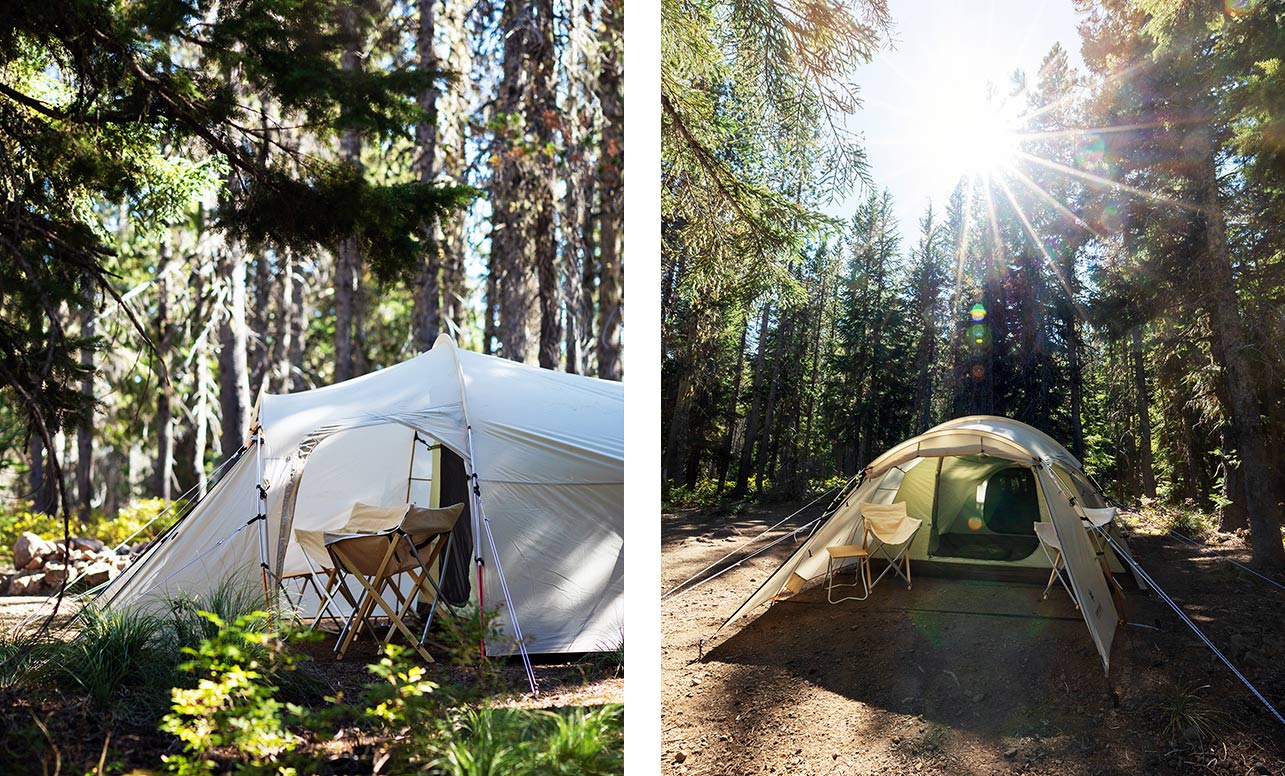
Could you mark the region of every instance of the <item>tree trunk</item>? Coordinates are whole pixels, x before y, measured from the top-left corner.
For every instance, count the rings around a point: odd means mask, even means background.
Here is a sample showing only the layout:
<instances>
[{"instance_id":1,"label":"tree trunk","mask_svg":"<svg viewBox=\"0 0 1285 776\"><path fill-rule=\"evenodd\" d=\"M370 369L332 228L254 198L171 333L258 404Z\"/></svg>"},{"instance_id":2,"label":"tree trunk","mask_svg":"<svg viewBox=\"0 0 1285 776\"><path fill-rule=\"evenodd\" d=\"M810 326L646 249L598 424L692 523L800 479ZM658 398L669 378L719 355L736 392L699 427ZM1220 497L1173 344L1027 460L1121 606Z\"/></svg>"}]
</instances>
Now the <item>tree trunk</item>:
<instances>
[{"instance_id":1,"label":"tree trunk","mask_svg":"<svg viewBox=\"0 0 1285 776\"><path fill-rule=\"evenodd\" d=\"M302 268L296 262L289 280L292 286L291 304L287 312L289 317L290 337L287 358L288 362L284 385L291 391L301 391L309 387L303 371L309 308L305 294L306 290Z\"/></svg>"},{"instance_id":2,"label":"tree trunk","mask_svg":"<svg viewBox=\"0 0 1285 776\"><path fill-rule=\"evenodd\" d=\"M454 183L463 182L468 173L468 144L472 131L471 122L473 115L470 90L462 85L440 92L436 145L440 173ZM467 326L465 299L469 297L465 267L465 258L467 218L453 218L438 222L441 233L438 256L441 263L441 285L442 313L450 323L462 330ZM468 22L473 9L470 3L443 3L441 18L436 21L445 49L445 60L455 72L469 73L473 59L473 35Z\"/></svg>"},{"instance_id":3,"label":"tree trunk","mask_svg":"<svg viewBox=\"0 0 1285 776\"><path fill-rule=\"evenodd\" d=\"M1157 493L1151 445L1151 429L1144 349L1139 327L1134 327L1130 333L1133 367L1133 382L1135 406L1139 428L1139 457L1143 494L1150 498L1155 498Z\"/></svg>"},{"instance_id":4,"label":"tree trunk","mask_svg":"<svg viewBox=\"0 0 1285 776\"><path fill-rule=\"evenodd\" d=\"M621 232L623 208L623 116L620 48L623 26L623 0L603 0L603 19L605 36L599 81L599 96L604 121L602 139L600 170L601 198L601 257L599 275L598 377L615 380L621 379L620 350L623 312L621 298L622 271L618 244Z\"/></svg>"},{"instance_id":5,"label":"tree trunk","mask_svg":"<svg viewBox=\"0 0 1285 776\"><path fill-rule=\"evenodd\" d=\"M494 107L503 125L494 135L493 156L497 161L492 180L492 206L491 271L498 283L500 356L523 363L530 358L533 342L539 350L544 336L532 332L537 325L543 330L544 315L536 322L536 277L552 246L552 160L546 148L557 115L543 112L554 91L554 52L552 0L505 3L500 24L503 41L502 75ZM526 148L525 133L533 134L539 143L534 150Z\"/></svg>"},{"instance_id":6,"label":"tree trunk","mask_svg":"<svg viewBox=\"0 0 1285 776\"><path fill-rule=\"evenodd\" d=\"M1076 459L1083 461L1084 455L1084 438L1082 418L1083 412L1083 379L1079 337L1075 313L1075 301L1073 297L1068 300L1066 313L1063 322L1063 335L1066 341L1069 377L1071 428L1071 452ZM1075 288L1074 262L1070 261L1064 268L1070 284ZM1146 454L1149 463L1150 457L1149 450Z\"/></svg>"},{"instance_id":7,"label":"tree trunk","mask_svg":"<svg viewBox=\"0 0 1285 776\"><path fill-rule=\"evenodd\" d=\"M157 372L161 383L158 387L156 415L157 443L157 455L151 488L152 496L167 501L171 500L171 486L174 458L174 426L172 414L173 384L169 374L169 365L174 342L174 327L169 314L169 272L172 259L172 249L168 237L160 246L157 264L156 360L160 363Z\"/></svg>"},{"instance_id":8,"label":"tree trunk","mask_svg":"<svg viewBox=\"0 0 1285 776\"><path fill-rule=\"evenodd\" d=\"M725 416L726 431L717 458L717 491L721 496L731 461L731 451L734 435L737 410L739 405L744 363L745 349L749 325L748 310L743 317L743 324L738 349L738 359Z\"/></svg>"},{"instance_id":9,"label":"tree trunk","mask_svg":"<svg viewBox=\"0 0 1285 776\"><path fill-rule=\"evenodd\" d=\"M335 268L335 300L334 383L350 379L356 375L353 333L357 287L360 275L361 257L355 236L348 236L340 241L336 255ZM341 69L347 72L361 71L361 47L364 25L360 8L354 2L340 10L340 26L345 45L341 60ZM342 132L340 139L340 155L344 162L360 171L362 167L361 158L362 138L356 130L349 129Z\"/></svg>"},{"instance_id":10,"label":"tree trunk","mask_svg":"<svg viewBox=\"0 0 1285 776\"><path fill-rule=\"evenodd\" d=\"M598 242L596 238L598 215L594 206L595 196L599 193L596 180L592 179L586 182L584 194L583 219L581 223L581 230L583 243L583 261L581 267L580 296L579 301L580 339L584 374L598 374L597 368L591 369L591 354L596 361L597 354L595 317L595 301L597 294L598 271L596 254Z\"/></svg>"},{"instance_id":11,"label":"tree trunk","mask_svg":"<svg viewBox=\"0 0 1285 776\"><path fill-rule=\"evenodd\" d=\"M786 316L780 323L775 342L772 371L766 403L756 466L756 493L762 495L767 464L773 456L768 452L777 400L782 365L785 359L785 344L791 335L793 316Z\"/></svg>"},{"instance_id":12,"label":"tree trunk","mask_svg":"<svg viewBox=\"0 0 1285 776\"><path fill-rule=\"evenodd\" d=\"M254 261L254 283L253 308L250 312L250 326L248 342L250 372L249 381L252 391L259 390L269 378L271 362L269 347L269 337L274 279L270 263L263 252L259 252Z\"/></svg>"},{"instance_id":13,"label":"tree trunk","mask_svg":"<svg viewBox=\"0 0 1285 776\"><path fill-rule=\"evenodd\" d=\"M219 257L219 274L227 284L227 308L224 312L220 329L219 375L222 430L222 452L226 457L239 449L246 437L251 406L247 357L246 326L246 269L244 256L235 250L234 246L225 246Z\"/></svg>"},{"instance_id":14,"label":"tree trunk","mask_svg":"<svg viewBox=\"0 0 1285 776\"><path fill-rule=\"evenodd\" d=\"M93 494L92 472L93 454L93 420L92 411L80 423L77 430L77 460L76 475L79 517L82 522L88 521L91 515ZM86 375L82 378L81 391L87 402L93 402L94 394L94 353L92 347L81 348L80 357L81 366L86 370ZM81 311L81 336L90 340L95 336L96 314L91 297ZM92 296L92 290L87 292Z\"/></svg>"},{"instance_id":15,"label":"tree trunk","mask_svg":"<svg viewBox=\"0 0 1285 776\"><path fill-rule=\"evenodd\" d=\"M421 225L421 238L425 247L425 259L414 285L414 329L415 349L420 352L430 350L440 331L441 292L439 251L435 223L430 221ZM436 178L437 110L438 87L433 80L418 94L418 107L426 114L416 126L416 144L419 155L415 164L417 179L428 184ZM422 72L432 72L438 68L438 59L434 50L435 27L434 8L437 0L418 0L419 15L416 46L419 68Z\"/></svg>"},{"instance_id":16,"label":"tree trunk","mask_svg":"<svg viewBox=\"0 0 1285 776\"><path fill-rule=\"evenodd\" d=\"M1220 364L1229 396L1229 422L1240 458L1251 538L1252 561L1261 569L1277 570L1285 568L1285 551L1280 532L1280 508L1271 498L1271 475L1267 463L1266 444L1250 366L1246 355L1247 345L1226 238L1222 205L1219 196L1215 155L1211 138L1205 134L1205 154L1196 167L1195 184L1202 209L1200 216L1205 225L1205 244L1202 253L1202 295L1210 314L1212 331L1219 343L1224 363Z\"/></svg>"},{"instance_id":17,"label":"tree trunk","mask_svg":"<svg viewBox=\"0 0 1285 776\"><path fill-rule=\"evenodd\" d=\"M751 384L752 400L739 459L736 483L731 494L733 498L740 498L745 495L748 485L748 480L753 463L753 454L759 431L759 416L761 409L762 397L761 386L766 354L766 334L770 317L771 301L766 301L763 307L757 333L758 339L753 378Z\"/></svg>"},{"instance_id":18,"label":"tree trunk","mask_svg":"<svg viewBox=\"0 0 1285 776\"><path fill-rule=\"evenodd\" d=\"M276 298L277 315L274 320L274 330L268 375L270 389L274 392L286 392L290 391L291 373L290 353L292 346L292 319L295 303L294 295L295 287L294 276L297 272L295 259L293 253L287 250L282 253L279 260L279 271L276 281Z\"/></svg>"}]
</instances>

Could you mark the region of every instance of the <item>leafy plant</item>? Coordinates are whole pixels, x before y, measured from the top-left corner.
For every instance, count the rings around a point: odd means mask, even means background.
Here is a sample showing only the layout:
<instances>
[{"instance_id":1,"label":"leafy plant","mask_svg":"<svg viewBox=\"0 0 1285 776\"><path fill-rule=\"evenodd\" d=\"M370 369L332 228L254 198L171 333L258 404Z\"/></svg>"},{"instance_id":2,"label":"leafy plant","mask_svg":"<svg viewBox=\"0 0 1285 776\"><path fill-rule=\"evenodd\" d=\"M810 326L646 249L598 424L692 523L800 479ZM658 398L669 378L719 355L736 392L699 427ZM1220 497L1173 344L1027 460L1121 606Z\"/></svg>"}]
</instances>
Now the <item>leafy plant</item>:
<instances>
[{"instance_id":1,"label":"leafy plant","mask_svg":"<svg viewBox=\"0 0 1285 776\"><path fill-rule=\"evenodd\" d=\"M212 774L216 765L209 755L217 747L231 747L248 758L252 766L266 766L278 756L295 748L301 740L287 728L288 723L303 718L302 708L279 701L273 675L293 669L296 660L284 647L283 641L263 627L268 615L262 611L243 616L230 623L207 611L201 615L219 631L215 637L202 641L198 648L185 647L181 650L193 658L180 668L199 677L195 688L174 688L171 693L173 710L162 719L161 729L176 735L183 744L183 753L162 758L172 772L186 776Z\"/></svg>"},{"instance_id":2,"label":"leafy plant","mask_svg":"<svg viewBox=\"0 0 1285 776\"><path fill-rule=\"evenodd\" d=\"M144 499L122 509L113 517L109 517L101 510L94 510L86 521L72 524L72 534L99 539L109 546L116 546L127 540L131 543L141 543L149 540L159 533L169 521L163 518L152 522L161 512L172 505L177 513L182 507L181 503L167 502L162 499ZM0 511L0 554L7 559L15 542L25 532L30 532L48 540L59 540L64 536L61 517L33 511L31 501L23 501L17 509Z\"/></svg>"}]
</instances>

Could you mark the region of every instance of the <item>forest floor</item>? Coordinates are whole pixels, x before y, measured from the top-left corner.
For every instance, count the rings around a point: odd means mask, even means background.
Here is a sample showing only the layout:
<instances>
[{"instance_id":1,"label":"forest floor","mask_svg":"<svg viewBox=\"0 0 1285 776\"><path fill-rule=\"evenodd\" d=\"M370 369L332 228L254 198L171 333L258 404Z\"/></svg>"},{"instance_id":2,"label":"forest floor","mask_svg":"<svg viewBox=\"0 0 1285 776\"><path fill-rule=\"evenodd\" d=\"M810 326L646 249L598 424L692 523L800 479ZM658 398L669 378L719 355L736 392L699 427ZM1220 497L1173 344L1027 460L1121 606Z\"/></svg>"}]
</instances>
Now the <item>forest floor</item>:
<instances>
[{"instance_id":1,"label":"forest floor","mask_svg":"<svg viewBox=\"0 0 1285 776\"><path fill-rule=\"evenodd\" d=\"M1117 630L1108 681L1081 617L1060 587L1041 602L1041 585L915 576L913 591L885 579L867 600L829 605L821 586L742 619L714 637L717 628L797 546L789 540L729 572L662 604L662 771L668 774L984 774L1285 773L1285 730L1154 594L1127 592L1129 619L1160 630L1125 625ZM1285 593L1218 558L1248 561L1248 550L1230 536L1214 551L1189 546L1143 518L1128 541L1140 563L1270 701L1285 708ZM755 508L740 516L687 510L662 515L662 590L666 592L795 510L797 504ZM1211 735L1165 731L1172 719L1211 719ZM809 512L788 524L796 527L815 515Z\"/></svg>"},{"instance_id":2,"label":"forest floor","mask_svg":"<svg viewBox=\"0 0 1285 776\"><path fill-rule=\"evenodd\" d=\"M157 720L164 709L149 708L130 714L124 704L115 704L108 714L95 713L78 694L65 690L27 693L15 687L0 688L0 774L50 772L53 763L95 763L106 746L110 746L113 772L157 768L163 755L179 751L175 737L157 730ZM493 658L486 671L450 665L443 655L427 666L427 679L467 695L471 705L490 708L565 709L624 703L624 677L618 653L580 655L533 656L533 669L541 692L532 696L522 665L517 658ZM299 645L300 667L309 682L311 699L356 697L363 686L376 681L368 666L379 659L374 641L357 639L343 660L333 658L334 634L327 634L319 641ZM325 750L327 761L346 764L326 773L371 773L377 748L369 740L346 729L310 738L319 751ZM45 597L0 597L0 633L8 633L40 609ZM65 603L55 623L59 626L71 619L72 605ZM37 717L49 732L37 731L28 724ZM56 633L59 637L71 638L75 624ZM26 745L42 750L40 757L21 751ZM305 706L329 707L328 699L317 704L302 700ZM57 750L50 756L47 741Z\"/></svg>"}]
</instances>

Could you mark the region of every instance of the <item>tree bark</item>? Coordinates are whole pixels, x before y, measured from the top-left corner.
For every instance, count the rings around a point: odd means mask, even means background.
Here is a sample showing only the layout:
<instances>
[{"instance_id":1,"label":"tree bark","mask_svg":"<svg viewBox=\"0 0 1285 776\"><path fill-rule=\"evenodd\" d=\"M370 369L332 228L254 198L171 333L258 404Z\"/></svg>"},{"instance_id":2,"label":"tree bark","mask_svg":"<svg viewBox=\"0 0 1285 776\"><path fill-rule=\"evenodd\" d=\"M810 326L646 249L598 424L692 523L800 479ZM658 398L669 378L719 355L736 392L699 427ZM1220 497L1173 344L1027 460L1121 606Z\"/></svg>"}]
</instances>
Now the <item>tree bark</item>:
<instances>
[{"instance_id":1,"label":"tree bark","mask_svg":"<svg viewBox=\"0 0 1285 776\"><path fill-rule=\"evenodd\" d=\"M172 260L171 242L167 239L160 246L157 264L156 358L159 363L158 376L162 383L158 386L156 415L157 443L157 455L151 489L153 497L160 498L168 502L171 498L171 486L174 461L174 426L172 414L173 387L168 368L174 343L174 327L169 314L169 271Z\"/></svg>"},{"instance_id":2,"label":"tree bark","mask_svg":"<svg viewBox=\"0 0 1285 776\"><path fill-rule=\"evenodd\" d=\"M219 274L227 284L227 301L220 328L219 374L222 429L222 451L224 456L230 455L241 447L247 433L251 403L247 357L246 318L246 269L244 257L230 245L224 247L219 256Z\"/></svg>"},{"instance_id":3,"label":"tree bark","mask_svg":"<svg viewBox=\"0 0 1285 776\"><path fill-rule=\"evenodd\" d=\"M601 253L599 276L598 377L615 380L621 379L620 351L623 310L621 298L622 270L618 245L622 227L623 205L623 115L620 49L623 26L623 0L603 0L604 43L599 82L599 97L603 115L603 129L599 180L601 187Z\"/></svg>"},{"instance_id":4,"label":"tree bark","mask_svg":"<svg viewBox=\"0 0 1285 776\"><path fill-rule=\"evenodd\" d=\"M751 382L751 406L738 462L737 480L731 495L735 498L740 498L745 495L748 485L748 480L753 464L753 454L759 431L759 417L762 402L761 387L766 354L766 334L770 318L771 302L765 301L761 315L757 335L758 339L753 378Z\"/></svg>"},{"instance_id":5,"label":"tree bark","mask_svg":"<svg viewBox=\"0 0 1285 776\"><path fill-rule=\"evenodd\" d=\"M81 420L77 430L77 459L76 474L79 518L83 521L88 521L91 515L93 494L92 474L93 470L93 420L92 413ZM94 352L92 347L83 347L80 353L80 363L86 373L81 382L81 392L87 402L92 403L94 399ZM91 297L81 311L81 336L90 340L95 336L96 314ZM92 296L92 290L88 292Z\"/></svg>"},{"instance_id":6,"label":"tree bark","mask_svg":"<svg viewBox=\"0 0 1285 776\"><path fill-rule=\"evenodd\" d=\"M334 381L339 382L350 379L356 375L353 333L357 286L360 274L361 258L355 235L341 239L336 253L335 272L335 304ZM341 58L341 69L347 72L361 71L362 12L354 2L340 10L340 29L345 41L345 48ZM340 154L345 163L362 170L361 158L362 138L356 130L347 129L340 136Z\"/></svg>"},{"instance_id":7,"label":"tree bark","mask_svg":"<svg viewBox=\"0 0 1285 776\"><path fill-rule=\"evenodd\" d=\"M1215 155L1212 137L1204 134L1205 151L1195 169L1194 180L1202 210L1197 217L1203 220L1205 240L1201 256L1203 286L1201 292L1210 315L1213 334L1219 341L1223 361L1220 365L1227 388L1229 425L1240 457L1250 532L1252 560L1258 568L1272 570L1285 569L1285 551L1280 532L1280 508L1269 496L1273 491L1267 462L1266 445L1252 374L1246 354L1247 344L1227 243L1223 210L1219 195Z\"/></svg>"},{"instance_id":8,"label":"tree bark","mask_svg":"<svg viewBox=\"0 0 1285 776\"><path fill-rule=\"evenodd\" d=\"M1149 411L1145 356L1140 328L1135 326L1130 333L1133 368L1133 383L1136 415L1139 426L1139 457L1143 494L1150 498L1155 498L1157 493L1152 452L1152 435Z\"/></svg>"},{"instance_id":9,"label":"tree bark","mask_svg":"<svg viewBox=\"0 0 1285 776\"><path fill-rule=\"evenodd\" d=\"M440 262L435 222L430 221L421 225L421 239L425 247L424 265L420 268L414 287L414 334L416 351L430 350L440 331L441 303ZM437 112L438 89L435 81L431 81L417 96L418 107L426 114L416 126L416 144L419 155L415 165L417 179L428 184L436 178ZM431 72L438 70L438 60L435 50L435 0L418 0L419 14L416 47L420 71Z\"/></svg>"},{"instance_id":10,"label":"tree bark","mask_svg":"<svg viewBox=\"0 0 1285 776\"><path fill-rule=\"evenodd\" d=\"M741 334L739 341L737 365L734 374L733 384L725 414L725 434L717 457L717 492L721 495L730 466L731 458L731 448L733 443L737 410L739 405L745 355L745 348L749 326L748 310L744 316Z\"/></svg>"}]
</instances>

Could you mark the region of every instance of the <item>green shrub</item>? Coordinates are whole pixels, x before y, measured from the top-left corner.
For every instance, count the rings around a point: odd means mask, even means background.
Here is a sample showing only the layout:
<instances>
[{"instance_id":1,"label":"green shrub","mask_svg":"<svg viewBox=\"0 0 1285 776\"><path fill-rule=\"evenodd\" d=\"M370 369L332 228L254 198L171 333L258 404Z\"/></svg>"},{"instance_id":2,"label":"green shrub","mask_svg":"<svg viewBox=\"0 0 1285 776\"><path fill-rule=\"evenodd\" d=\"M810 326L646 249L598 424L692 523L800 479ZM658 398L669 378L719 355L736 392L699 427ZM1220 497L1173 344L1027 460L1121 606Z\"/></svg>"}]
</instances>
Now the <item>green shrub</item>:
<instances>
[{"instance_id":1,"label":"green shrub","mask_svg":"<svg viewBox=\"0 0 1285 776\"><path fill-rule=\"evenodd\" d=\"M96 538L113 547L127 540L132 544L150 540L170 523L168 516L148 525L156 516L171 504L161 499L145 499L119 511L115 517L107 518L101 510L94 510L87 522L73 518L70 525L71 535ZM22 533L31 532L51 541L63 538L62 517L31 511L31 502L19 502L19 509L0 510L0 557L9 558L13 545ZM176 513L182 504L175 504Z\"/></svg>"},{"instance_id":2,"label":"green shrub","mask_svg":"<svg viewBox=\"0 0 1285 776\"><path fill-rule=\"evenodd\" d=\"M299 745L300 739L287 726L304 718L303 708L279 701L272 677L293 669L296 661L284 647L284 641L264 627L269 615L260 611L228 622L208 612L202 614L217 632L214 637L202 641L198 648L182 647L183 653L193 657L179 668L198 677L195 688L173 688L171 712L162 719L160 729L175 735L183 744L183 754L162 757L170 771L186 776L212 774L217 764L209 757L214 748L230 747L248 759L252 768L263 768Z\"/></svg>"}]
</instances>

